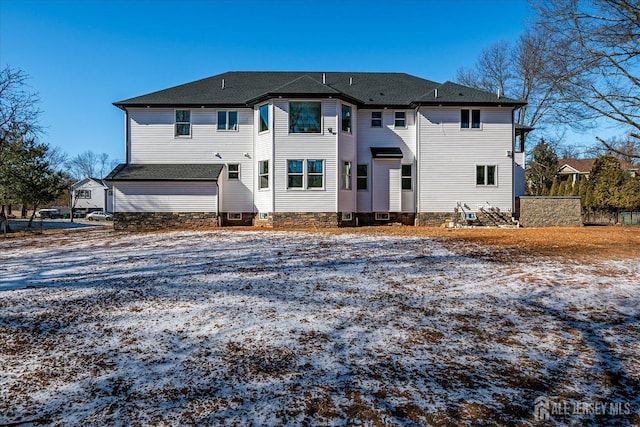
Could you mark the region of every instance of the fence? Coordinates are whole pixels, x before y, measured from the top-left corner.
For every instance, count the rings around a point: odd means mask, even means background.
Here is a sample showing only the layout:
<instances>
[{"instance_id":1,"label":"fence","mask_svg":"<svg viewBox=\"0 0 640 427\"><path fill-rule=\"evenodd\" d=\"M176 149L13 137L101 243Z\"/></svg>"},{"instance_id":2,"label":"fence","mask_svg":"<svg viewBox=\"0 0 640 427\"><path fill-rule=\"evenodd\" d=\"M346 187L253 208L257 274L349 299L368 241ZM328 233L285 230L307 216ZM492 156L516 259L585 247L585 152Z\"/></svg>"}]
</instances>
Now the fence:
<instances>
[{"instance_id":1,"label":"fence","mask_svg":"<svg viewBox=\"0 0 640 427\"><path fill-rule=\"evenodd\" d=\"M609 225L613 224L636 225L640 225L640 212L619 212L597 211L587 211L582 214L584 224L593 225Z\"/></svg>"}]
</instances>

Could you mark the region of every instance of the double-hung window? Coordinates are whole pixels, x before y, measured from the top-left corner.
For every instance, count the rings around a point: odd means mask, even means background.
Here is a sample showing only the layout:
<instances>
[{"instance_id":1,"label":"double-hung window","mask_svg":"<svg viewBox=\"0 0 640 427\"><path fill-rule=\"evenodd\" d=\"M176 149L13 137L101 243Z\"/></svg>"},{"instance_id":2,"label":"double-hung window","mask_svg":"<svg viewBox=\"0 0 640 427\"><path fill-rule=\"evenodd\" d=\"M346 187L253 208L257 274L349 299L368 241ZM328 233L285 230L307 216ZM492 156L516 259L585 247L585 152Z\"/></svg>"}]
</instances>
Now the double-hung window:
<instances>
[{"instance_id":1,"label":"double-hung window","mask_svg":"<svg viewBox=\"0 0 640 427\"><path fill-rule=\"evenodd\" d=\"M460 125L462 129L481 129L480 114L480 109L461 109L461 116Z\"/></svg>"},{"instance_id":2,"label":"double-hung window","mask_svg":"<svg viewBox=\"0 0 640 427\"><path fill-rule=\"evenodd\" d=\"M227 178L230 180L239 180L240 176L240 164L234 163L236 164L227 164L227 168L228 174Z\"/></svg>"},{"instance_id":3,"label":"double-hung window","mask_svg":"<svg viewBox=\"0 0 640 427\"><path fill-rule=\"evenodd\" d=\"M368 164L357 164L357 190L362 191L366 191L368 188Z\"/></svg>"},{"instance_id":4,"label":"double-hung window","mask_svg":"<svg viewBox=\"0 0 640 427\"><path fill-rule=\"evenodd\" d=\"M321 101L295 101L289 102L289 133L321 133L322 126L321 107Z\"/></svg>"},{"instance_id":5,"label":"double-hung window","mask_svg":"<svg viewBox=\"0 0 640 427\"><path fill-rule=\"evenodd\" d=\"M76 193L76 198L79 199L91 199L91 190L77 190Z\"/></svg>"},{"instance_id":6,"label":"double-hung window","mask_svg":"<svg viewBox=\"0 0 640 427\"><path fill-rule=\"evenodd\" d=\"M234 131L238 129L238 111L218 111L218 118L217 129L221 131L228 130L232 130Z\"/></svg>"},{"instance_id":7,"label":"double-hung window","mask_svg":"<svg viewBox=\"0 0 640 427\"><path fill-rule=\"evenodd\" d=\"M383 124L383 116L382 111L375 111L371 112L371 127L376 128L381 128Z\"/></svg>"},{"instance_id":8,"label":"double-hung window","mask_svg":"<svg viewBox=\"0 0 640 427\"><path fill-rule=\"evenodd\" d=\"M176 137L183 136L191 136L191 125L190 110L175 110L175 121L174 134Z\"/></svg>"},{"instance_id":9,"label":"double-hung window","mask_svg":"<svg viewBox=\"0 0 640 427\"><path fill-rule=\"evenodd\" d=\"M259 164L259 189L268 189L269 187L269 162L270 161L266 160L264 161L260 161Z\"/></svg>"},{"instance_id":10,"label":"double-hung window","mask_svg":"<svg viewBox=\"0 0 640 427\"><path fill-rule=\"evenodd\" d=\"M305 160L301 159L297 159L293 160L287 160L287 189L324 189L324 160L310 159Z\"/></svg>"},{"instance_id":11,"label":"double-hung window","mask_svg":"<svg viewBox=\"0 0 640 427\"><path fill-rule=\"evenodd\" d=\"M412 165L410 164L405 164L401 165L401 184L402 190L412 190L412 184L413 180L412 171Z\"/></svg>"},{"instance_id":12,"label":"double-hung window","mask_svg":"<svg viewBox=\"0 0 640 427\"><path fill-rule=\"evenodd\" d=\"M344 161L342 165L342 178L341 189L346 190L352 190L352 161Z\"/></svg>"},{"instance_id":13,"label":"double-hung window","mask_svg":"<svg viewBox=\"0 0 640 427\"><path fill-rule=\"evenodd\" d=\"M483 186L495 186L497 179L496 173L497 167L494 165L476 165L476 185Z\"/></svg>"},{"instance_id":14,"label":"double-hung window","mask_svg":"<svg viewBox=\"0 0 640 427\"><path fill-rule=\"evenodd\" d=\"M342 104L342 131L349 133L353 132L352 131L352 107L347 105Z\"/></svg>"},{"instance_id":15,"label":"double-hung window","mask_svg":"<svg viewBox=\"0 0 640 427\"><path fill-rule=\"evenodd\" d=\"M269 130L269 104L265 104L259 107L259 132L264 132Z\"/></svg>"},{"instance_id":16,"label":"double-hung window","mask_svg":"<svg viewBox=\"0 0 640 427\"><path fill-rule=\"evenodd\" d=\"M395 111L394 116L394 127L397 128L405 128L406 126L406 112L404 111Z\"/></svg>"}]
</instances>

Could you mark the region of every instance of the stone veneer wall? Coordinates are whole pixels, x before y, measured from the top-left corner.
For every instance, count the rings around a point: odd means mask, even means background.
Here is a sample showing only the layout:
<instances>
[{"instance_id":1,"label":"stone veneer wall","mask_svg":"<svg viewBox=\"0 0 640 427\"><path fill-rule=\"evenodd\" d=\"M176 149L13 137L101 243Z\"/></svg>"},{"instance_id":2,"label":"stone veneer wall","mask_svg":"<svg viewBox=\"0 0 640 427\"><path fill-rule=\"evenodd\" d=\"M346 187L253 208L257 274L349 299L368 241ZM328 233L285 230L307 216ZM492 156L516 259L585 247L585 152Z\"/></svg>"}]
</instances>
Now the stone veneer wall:
<instances>
[{"instance_id":1,"label":"stone veneer wall","mask_svg":"<svg viewBox=\"0 0 640 427\"><path fill-rule=\"evenodd\" d=\"M415 224L417 226L438 226L459 220L460 215L453 212L423 212L417 214Z\"/></svg>"},{"instance_id":2,"label":"stone veneer wall","mask_svg":"<svg viewBox=\"0 0 640 427\"><path fill-rule=\"evenodd\" d=\"M524 196L519 198L519 218L521 226L526 227L570 226L583 226L582 222L581 201L580 197L544 197Z\"/></svg>"},{"instance_id":3,"label":"stone veneer wall","mask_svg":"<svg viewBox=\"0 0 640 427\"><path fill-rule=\"evenodd\" d=\"M179 213L149 212L116 212L114 215L114 230L137 231L141 231L167 229L178 228L178 229L191 228L218 227L218 222L216 213L199 213L195 212Z\"/></svg>"},{"instance_id":4,"label":"stone veneer wall","mask_svg":"<svg viewBox=\"0 0 640 427\"><path fill-rule=\"evenodd\" d=\"M341 222L339 213L331 212L272 212L270 216L271 227L276 228L287 228L314 227L326 228L338 227ZM269 221L262 220L260 223L269 222Z\"/></svg>"}]
</instances>

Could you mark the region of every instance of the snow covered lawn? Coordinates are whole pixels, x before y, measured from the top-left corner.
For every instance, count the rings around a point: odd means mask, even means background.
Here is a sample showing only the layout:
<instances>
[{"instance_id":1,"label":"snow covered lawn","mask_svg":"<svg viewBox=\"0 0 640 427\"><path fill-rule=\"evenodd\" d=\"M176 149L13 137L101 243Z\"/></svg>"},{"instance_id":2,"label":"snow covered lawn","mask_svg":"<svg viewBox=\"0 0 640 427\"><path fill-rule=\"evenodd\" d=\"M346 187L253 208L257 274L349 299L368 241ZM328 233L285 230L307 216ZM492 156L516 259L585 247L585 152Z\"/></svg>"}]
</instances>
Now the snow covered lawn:
<instances>
[{"instance_id":1,"label":"snow covered lawn","mask_svg":"<svg viewBox=\"0 0 640 427\"><path fill-rule=\"evenodd\" d=\"M0 425L28 421L57 425L213 424L236 425L423 425L539 425L534 416L534 399L549 396L549 413L566 403L578 413L550 414L555 425L626 425L640 422L640 265L637 259L605 261L582 264L559 258L509 259L496 247L469 247L469 243L407 236L221 230L217 231L125 234L103 231L89 231L0 242ZM602 414L597 404L608 405Z\"/></svg>"}]
</instances>

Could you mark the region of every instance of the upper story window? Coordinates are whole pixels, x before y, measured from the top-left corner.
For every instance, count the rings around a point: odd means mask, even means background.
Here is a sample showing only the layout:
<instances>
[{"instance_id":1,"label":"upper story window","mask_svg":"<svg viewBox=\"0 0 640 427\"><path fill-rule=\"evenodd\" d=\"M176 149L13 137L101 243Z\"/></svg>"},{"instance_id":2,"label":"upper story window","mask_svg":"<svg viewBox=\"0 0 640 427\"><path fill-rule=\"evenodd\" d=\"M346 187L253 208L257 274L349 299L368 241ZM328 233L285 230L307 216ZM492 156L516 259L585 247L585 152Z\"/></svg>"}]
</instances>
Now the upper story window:
<instances>
[{"instance_id":1,"label":"upper story window","mask_svg":"<svg viewBox=\"0 0 640 427\"><path fill-rule=\"evenodd\" d=\"M79 199L91 199L91 190L77 190L76 193L76 198Z\"/></svg>"},{"instance_id":2,"label":"upper story window","mask_svg":"<svg viewBox=\"0 0 640 427\"><path fill-rule=\"evenodd\" d=\"M396 111L394 114L394 127L398 128L402 128L406 127L406 112L404 111Z\"/></svg>"},{"instance_id":3,"label":"upper story window","mask_svg":"<svg viewBox=\"0 0 640 427\"><path fill-rule=\"evenodd\" d=\"M259 164L259 189L268 189L269 187L269 162L270 161L266 160L264 161L260 161Z\"/></svg>"},{"instance_id":4,"label":"upper story window","mask_svg":"<svg viewBox=\"0 0 640 427\"><path fill-rule=\"evenodd\" d=\"M177 136L191 136L191 127L190 110L175 110L175 125L174 134L177 138Z\"/></svg>"},{"instance_id":5,"label":"upper story window","mask_svg":"<svg viewBox=\"0 0 640 427\"><path fill-rule=\"evenodd\" d=\"M366 164L358 164L357 167L357 190L363 191L368 189L368 165Z\"/></svg>"},{"instance_id":6,"label":"upper story window","mask_svg":"<svg viewBox=\"0 0 640 427\"><path fill-rule=\"evenodd\" d=\"M380 128L382 127L383 122L382 117L383 119L382 111L374 111L372 112L371 113L371 127Z\"/></svg>"},{"instance_id":7,"label":"upper story window","mask_svg":"<svg viewBox=\"0 0 640 427\"><path fill-rule=\"evenodd\" d=\"M470 129L468 128L476 129L480 129L481 125L480 124L480 109L461 109L461 119L460 121L462 129Z\"/></svg>"},{"instance_id":8,"label":"upper story window","mask_svg":"<svg viewBox=\"0 0 640 427\"><path fill-rule=\"evenodd\" d=\"M412 184L413 180L412 171L412 165L410 164L405 164L401 165L401 184L402 190L412 190Z\"/></svg>"},{"instance_id":9,"label":"upper story window","mask_svg":"<svg viewBox=\"0 0 640 427\"><path fill-rule=\"evenodd\" d=\"M232 130L234 131L238 129L238 111L218 111L218 117L217 130Z\"/></svg>"},{"instance_id":10,"label":"upper story window","mask_svg":"<svg viewBox=\"0 0 640 427\"><path fill-rule=\"evenodd\" d=\"M289 103L289 133L321 133L322 126L321 107L321 101L293 101Z\"/></svg>"},{"instance_id":11,"label":"upper story window","mask_svg":"<svg viewBox=\"0 0 640 427\"><path fill-rule=\"evenodd\" d=\"M234 164L227 164L228 179L231 180L239 180L240 176L240 165L236 163Z\"/></svg>"},{"instance_id":12,"label":"upper story window","mask_svg":"<svg viewBox=\"0 0 640 427\"><path fill-rule=\"evenodd\" d=\"M342 131L349 133L353 132L352 131L352 107L347 105L342 104Z\"/></svg>"},{"instance_id":13,"label":"upper story window","mask_svg":"<svg viewBox=\"0 0 640 427\"><path fill-rule=\"evenodd\" d=\"M259 107L259 132L264 132L269 130L269 104L265 104Z\"/></svg>"},{"instance_id":14,"label":"upper story window","mask_svg":"<svg viewBox=\"0 0 640 427\"><path fill-rule=\"evenodd\" d=\"M496 165L476 165L476 185L485 186L496 186Z\"/></svg>"}]
</instances>

